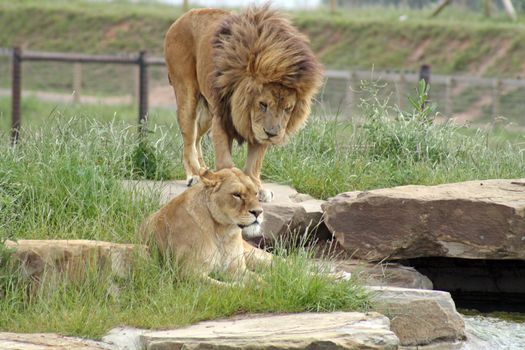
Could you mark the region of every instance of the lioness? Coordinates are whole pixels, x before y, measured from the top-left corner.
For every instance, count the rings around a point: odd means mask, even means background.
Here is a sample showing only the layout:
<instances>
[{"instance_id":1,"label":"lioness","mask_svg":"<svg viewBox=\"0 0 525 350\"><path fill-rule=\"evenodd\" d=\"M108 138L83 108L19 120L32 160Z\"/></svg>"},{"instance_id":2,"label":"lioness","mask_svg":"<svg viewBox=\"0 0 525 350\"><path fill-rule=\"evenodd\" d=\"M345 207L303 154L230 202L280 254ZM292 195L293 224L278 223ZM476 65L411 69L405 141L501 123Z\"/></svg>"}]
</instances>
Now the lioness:
<instances>
[{"instance_id":1,"label":"lioness","mask_svg":"<svg viewBox=\"0 0 525 350\"><path fill-rule=\"evenodd\" d=\"M241 231L244 227L244 234L257 235L263 218L263 210L257 198L257 188L248 176L238 169L232 168L214 172L202 170L200 176L201 181L172 200L144 221L140 229L141 239L148 243L155 243L161 254L168 254L182 265L184 271L199 275L212 282L219 284L224 283L209 277L211 272L224 273L237 280L245 277L249 272L247 268L254 269L258 264L269 265L272 259L272 255L254 247L242 239Z\"/></svg>"},{"instance_id":2,"label":"lioness","mask_svg":"<svg viewBox=\"0 0 525 350\"><path fill-rule=\"evenodd\" d=\"M183 159L189 186L198 178L199 169L205 167L200 140L211 126L217 169L230 168L234 166L231 153L234 138L240 144L247 140L248 149L245 172L254 182L258 188L261 201L271 201L272 193L261 188L260 173L264 155L269 145L280 144L303 125L310 112L311 101L322 81L321 67L308 45L308 40L281 14L265 6L260 8L252 7L238 14L216 9L202 9L192 10L182 16L171 26L166 34L164 48L169 80L173 87L177 102L177 117L183 140Z\"/></svg>"}]
</instances>

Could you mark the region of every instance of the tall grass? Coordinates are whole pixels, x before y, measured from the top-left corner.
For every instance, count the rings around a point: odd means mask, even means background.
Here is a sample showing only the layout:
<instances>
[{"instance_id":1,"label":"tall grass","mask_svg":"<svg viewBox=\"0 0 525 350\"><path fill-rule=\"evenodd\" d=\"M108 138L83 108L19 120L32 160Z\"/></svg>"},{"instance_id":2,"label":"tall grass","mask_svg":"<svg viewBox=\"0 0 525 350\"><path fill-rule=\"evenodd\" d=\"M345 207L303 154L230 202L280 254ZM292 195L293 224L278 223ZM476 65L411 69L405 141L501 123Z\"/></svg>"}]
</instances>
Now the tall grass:
<instances>
[{"instance_id":1,"label":"tall grass","mask_svg":"<svg viewBox=\"0 0 525 350\"><path fill-rule=\"evenodd\" d=\"M514 135L512 143L488 130L473 130L447 122L443 124L435 123L436 107L429 102L426 87L420 86L411 100L411 108L405 111L392 107L382 95L382 87L375 82L363 82L363 91L365 98L361 100L361 118L353 123L334 120L327 122L320 119L312 119L307 127L291 140L288 146L271 150L265 160L264 175L270 180L290 183L298 190L320 198L327 198L343 191L360 190L411 184L423 184L428 185L477 179L525 177L525 134L518 137Z\"/></svg>"},{"instance_id":2,"label":"tall grass","mask_svg":"<svg viewBox=\"0 0 525 350\"><path fill-rule=\"evenodd\" d=\"M133 152L137 150L138 143L134 128L117 123L103 124L90 120L71 119L58 122L49 130L43 129L26 132L21 143L15 148L4 145L0 159L0 235L29 238L73 238L100 239L118 242L131 241L137 224L144 215L155 208L157 204L153 196L140 196L130 201L130 195L120 186L123 178L133 178L140 174L140 169L134 163ZM172 173L174 163L169 155L176 150L176 146L170 148L169 139L164 131L159 131L151 157L156 157L155 173L149 175L154 178L160 178Z\"/></svg>"}]
</instances>

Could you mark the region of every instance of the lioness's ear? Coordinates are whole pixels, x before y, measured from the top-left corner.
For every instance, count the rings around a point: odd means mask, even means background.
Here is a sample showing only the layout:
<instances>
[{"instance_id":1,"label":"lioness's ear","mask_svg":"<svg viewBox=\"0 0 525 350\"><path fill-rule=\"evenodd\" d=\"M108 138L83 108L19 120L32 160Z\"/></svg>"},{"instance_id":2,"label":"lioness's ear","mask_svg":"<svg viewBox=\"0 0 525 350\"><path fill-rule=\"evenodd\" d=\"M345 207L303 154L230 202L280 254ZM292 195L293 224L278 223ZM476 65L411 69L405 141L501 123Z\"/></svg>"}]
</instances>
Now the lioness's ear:
<instances>
[{"instance_id":1,"label":"lioness's ear","mask_svg":"<svg viewBox=\"0 0 525 350\"><path fill-rule=\"evenodd\" d=\"M218 178L216 174L209 170L204 168L202 168L199 172L199 176L201 180L206 187L215 187L218 182Z\"/></svg>"}]
</instances>

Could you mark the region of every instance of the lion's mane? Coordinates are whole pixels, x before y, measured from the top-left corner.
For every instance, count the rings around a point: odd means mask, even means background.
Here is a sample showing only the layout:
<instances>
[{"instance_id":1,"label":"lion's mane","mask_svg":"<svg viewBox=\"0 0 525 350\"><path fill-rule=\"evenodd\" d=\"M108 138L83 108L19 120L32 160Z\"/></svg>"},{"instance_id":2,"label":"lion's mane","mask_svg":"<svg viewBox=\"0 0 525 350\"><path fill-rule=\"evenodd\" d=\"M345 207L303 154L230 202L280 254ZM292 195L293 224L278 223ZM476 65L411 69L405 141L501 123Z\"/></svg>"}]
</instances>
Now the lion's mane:
<instances>
[{"instance_id":1,"label":"lion's mane","mask_svg":"<svg viewBox=\"0 0 525 350\"><path fill-rule=\"evenodd\" d=\"M256 97L264 84L277 83L297 91L297 101L286 129L286 135L289 136L300 128L310 113L312 99L322 83L322 68L308 44L308 39L295 28L286 17L267 6L262 7L251 7L241 13L230 15L220 26L215 35L213 46L214 71L213 76L213 96L215 108L215 117L220 118L225 130L240 143L245 140L255 142L251 126L250 111Z\"/></svg>"}]
</instances>

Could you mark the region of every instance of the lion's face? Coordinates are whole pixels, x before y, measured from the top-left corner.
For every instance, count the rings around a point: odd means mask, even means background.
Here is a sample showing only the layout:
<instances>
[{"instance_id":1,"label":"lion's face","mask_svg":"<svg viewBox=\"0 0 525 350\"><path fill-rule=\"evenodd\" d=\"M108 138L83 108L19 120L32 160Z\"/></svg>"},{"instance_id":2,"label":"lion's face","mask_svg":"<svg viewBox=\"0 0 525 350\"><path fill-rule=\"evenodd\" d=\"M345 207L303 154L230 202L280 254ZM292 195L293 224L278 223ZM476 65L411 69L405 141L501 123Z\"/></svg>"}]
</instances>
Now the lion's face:
<instances>
[{"instance_id":1,"label":"lion's face","mask_svg":"<svg viewBox=\"0 0 525 350\"><path fill-rule=\"evenodd\" d=\"M223 169L214 173L210 171L203 172L200 176L202 181L206 187L211 188L208 205L214 220L224 225L235 225L242 229L244 234L250 236L255 236L259 234L260 228L263 218L263 209L259 202L258 197L257 188L249 177L244 174L240 169L233 168L231 169Z\"/></svg>"},{"instance_id":2,"label":"lion's face","mask_svg":"<svg viewBox=\"0 0 525 350\"><path fill-rule=\"evenodd\" d=\"M297 99L297 95L295 90L276 83L264 84L259 95L254 97L251 112L251 124L255 139L258 143L275 144L279 144L283 142L285 136L288 123L294 109Z\"/></svg>"}]
</instances>

